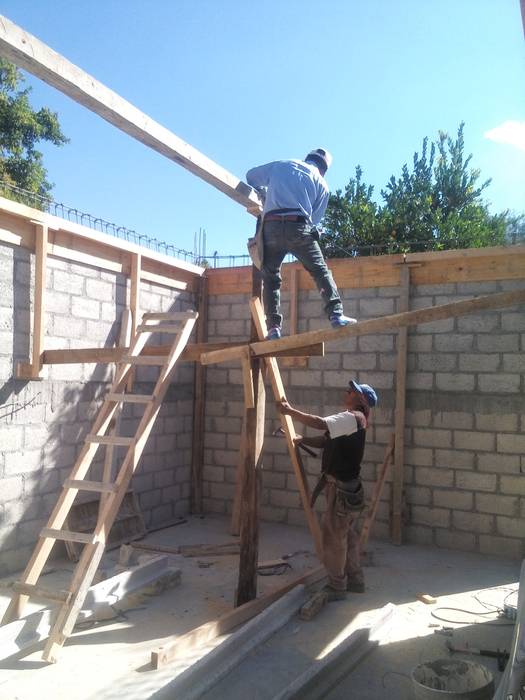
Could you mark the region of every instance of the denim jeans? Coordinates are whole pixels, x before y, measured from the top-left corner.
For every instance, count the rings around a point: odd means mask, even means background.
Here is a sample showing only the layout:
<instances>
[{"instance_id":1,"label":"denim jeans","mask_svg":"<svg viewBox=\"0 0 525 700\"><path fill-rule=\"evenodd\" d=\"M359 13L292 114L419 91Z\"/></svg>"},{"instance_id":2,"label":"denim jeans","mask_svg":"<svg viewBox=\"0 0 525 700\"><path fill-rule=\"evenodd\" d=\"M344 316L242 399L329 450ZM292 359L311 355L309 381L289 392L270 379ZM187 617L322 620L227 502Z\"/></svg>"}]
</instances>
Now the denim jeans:
<instances>
[{"instance_id":1,"label":"denim jeans","mask_svg":"<svg viewBox=\"0 0 525 700\"><path fill-rule=\"evenodd\" d=\"M328 317L335 313L343 314L343 308L338 291L331 273L326 264L317 239L311 232L311 227L306 223L283 221L269 221L264 224L264 258L262 270L263 286L263 298L268 328L275 326L281 327L282 317L280 310L281 264L288 253L293 254L302 264L312 277L323 299L325 312Z\"/></svg>"}]
</instances>

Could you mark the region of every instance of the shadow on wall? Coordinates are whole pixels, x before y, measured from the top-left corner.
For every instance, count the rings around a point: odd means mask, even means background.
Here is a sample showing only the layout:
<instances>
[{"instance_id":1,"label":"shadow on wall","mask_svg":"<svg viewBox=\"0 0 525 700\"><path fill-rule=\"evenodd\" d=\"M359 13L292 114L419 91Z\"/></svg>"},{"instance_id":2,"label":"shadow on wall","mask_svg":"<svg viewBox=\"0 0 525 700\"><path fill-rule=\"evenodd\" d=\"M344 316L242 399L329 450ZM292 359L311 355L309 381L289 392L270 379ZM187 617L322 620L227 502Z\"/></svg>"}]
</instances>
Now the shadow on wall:
<instances>
[{"instance_id":1,"label":"shadow on wall","mask_svg":"<svg viewBox=\"0 0 525 700\"><path fill-rule=\"evenodd\" d=\"M16 362L28 360L30 345L32 281L30 253L15 247L7 256L13 274L5 277L3 286L13 291L0 300L3 325L12 333L10 347L0 347L0 368L5 379L0 391L0 577L24 567L29 559L41 529L45 526L58 498L62 484L69 474L97 415L114 372L113 365L57 365L44 367L44 381L27 381L14 379ZM179 476L167 474L179 460L177 452L184 454L186 466L191 464L191 410L178 421L177 411L187 412L187 403L192 401L193 368L182 366L176 373L184 385L175 397L170 389L167 406L163 406L157 422L161 426L151 434L139 471L137 489L140 493L143 509L164 505L164 521L173 516L177 500L189 497L189 487L184 489ZM103 323L104 337L92 338L87 332L76 342L77 347L101 345L113 347L119 336L120 320L127 301L127 281L123 275L115 275L113 299L116 319L109 328ZM54 301L50 293L46 325L47 347L69 348L76 343L67 338L67 310L59 314L53 313ZM190 297L170 290L170 295L146 293L149 285L145 285L148 310L157 311L181 310L192 306ZM121 434L133 435L143 412L141 406L129 406L122 418ZM138 368L136 392L151 393L158 371L155 367ZM105 449L100 447L85 478L100 479ZM66 327L62 339L55 329L56 315ZM140 482L141 470L146 460L150 474L145 483ZM93 494L79 493L75 502L91 500ZM65 546L59 542L54 555L64 555ZM156 447L162 447L162 454L156 459ZM48 288L52 285L52 272L48 277ZM121 449L116 456L122 458L124 453ZM155 473L160 465L161 476ZM177 431L182 439L175 439Z\"/></svg>"}]
</instances>

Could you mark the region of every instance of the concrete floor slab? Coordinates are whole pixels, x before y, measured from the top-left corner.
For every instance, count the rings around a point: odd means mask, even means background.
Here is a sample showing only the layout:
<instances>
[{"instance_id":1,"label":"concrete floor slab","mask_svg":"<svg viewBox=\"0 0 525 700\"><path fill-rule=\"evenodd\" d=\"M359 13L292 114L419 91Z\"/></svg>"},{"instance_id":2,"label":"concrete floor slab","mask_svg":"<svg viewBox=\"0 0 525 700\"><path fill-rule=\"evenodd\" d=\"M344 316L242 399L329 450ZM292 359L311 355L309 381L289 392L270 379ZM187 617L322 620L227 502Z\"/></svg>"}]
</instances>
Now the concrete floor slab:
<instances>
[{"instance_id":1,"label":"concrete floor slab","mask_svg":"<svg viewBox=\"0 0 525 700\"><path fill-rule=\"evenodd\" d=\"M396 620L386 642L370 654L330 695L330 700L351 697L374 700L388 695L389 700L405 700L411 688L410 673L418 663L447 655L446 641L452 638L436 633L444 626L455 628L452 639L460 646L468 641L472 647L509 648L513 626L492 623L491 606L501 606L504 598L517 584L521 562L413 545L394 547L382 542L370 543L374 564L366 569L367 593L350 595L346 601L330 603L311 623L295 618L253 652L244 661L203 697L207 699L269 700L307 669L313 659L320 658L389 601L396 605ZM182 570L181 586L143 601L132 601L132 606L118 619L78 629L66 644L56 665L43 663L39 652L0 662L0 700L33 700L37 697L65 700L111 699L142 700L154 697L191 659L181 660L179 665L152 672L149 662L151 650L231 609L237 578L238 556L195 558L172 557L173 563ZM289 560L293 567L280 576L259 577L259 593L270 592L318 565L308 532L301 528L266 523L261 526L260 559L270 559L305 549L311 554L299 554ZM188 523L149 535L146 541L169 545L231 542L226 517L188 518ZM63 587L68 562L53 562L57 570L45 576L45 586ZM421 591L437 598L437 603L429 606L415 599ZM493 670L498 679L495 660L469 657ZM446 607L488 613L482 616L442 609ZM1 595L0 612L7 606L8 596Z\"/></svg>"}]
</instances>

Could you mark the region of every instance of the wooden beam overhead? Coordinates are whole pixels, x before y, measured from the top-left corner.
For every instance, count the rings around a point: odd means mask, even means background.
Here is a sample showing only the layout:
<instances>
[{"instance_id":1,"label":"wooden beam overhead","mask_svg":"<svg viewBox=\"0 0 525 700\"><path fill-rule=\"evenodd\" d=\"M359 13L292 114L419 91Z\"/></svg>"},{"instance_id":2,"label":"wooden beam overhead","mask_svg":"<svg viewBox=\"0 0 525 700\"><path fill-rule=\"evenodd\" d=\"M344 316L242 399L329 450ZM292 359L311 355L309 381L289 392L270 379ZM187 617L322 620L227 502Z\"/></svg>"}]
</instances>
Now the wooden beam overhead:
<instances>
[{"instance_id":1,"label":"wooden beam overhead","mask_svg":"<svg viewBox=\"0 0 525 700\"><path fill-rule=\"evenodd\" d=\"M139 141L175 162L216 188L246 208L255 209L261 205L255 192L239 179L159 124L124 99L35 37L0 14L0 54L20 67L31 73Z\"/></svg>"}]
</instances>

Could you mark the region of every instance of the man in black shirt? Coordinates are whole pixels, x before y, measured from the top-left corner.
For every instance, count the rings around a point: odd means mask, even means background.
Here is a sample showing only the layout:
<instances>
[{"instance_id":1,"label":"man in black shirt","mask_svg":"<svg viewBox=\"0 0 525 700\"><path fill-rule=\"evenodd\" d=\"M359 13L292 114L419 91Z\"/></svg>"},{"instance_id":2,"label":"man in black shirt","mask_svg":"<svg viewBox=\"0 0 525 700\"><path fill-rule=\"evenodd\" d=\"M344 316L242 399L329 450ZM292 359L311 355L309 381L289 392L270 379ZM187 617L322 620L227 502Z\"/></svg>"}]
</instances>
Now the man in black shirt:
<instances>
[{"instance_id":1,"label":"man in black shirt","mask_svg":"<svg viewBox=\"0 0 525 700\"><path fill-rule=\"evenodd\" d=\"M360 478L360 469L365 447L366 433L371 408L377 404L377 395L373 388L365 384L359 384L352 380L344 396L345 411L325 417L304 413L292 407L285 401L278 402L277 409L280 413L289 415L306 426L324 431L323 435L308 438L298 436L296 443L323 448L322 475L313 495L313 502L321 490L325 489L327 505L322 527L324 564L328 573L328 586L324 589L329 600L344 599L346 591L364 592L364 579L360 563L359 538L354 529L354 521L364 506L364 493Z\"/></svg>"}]
</instances>

